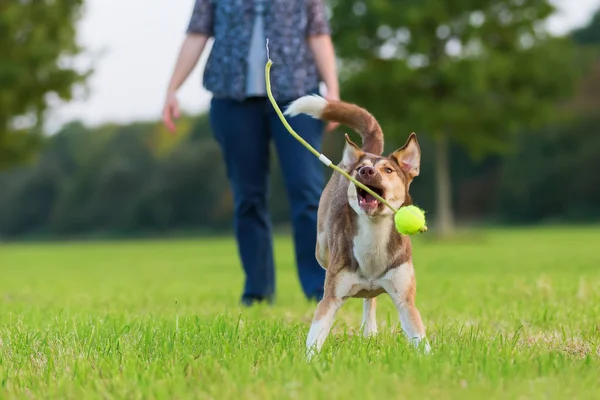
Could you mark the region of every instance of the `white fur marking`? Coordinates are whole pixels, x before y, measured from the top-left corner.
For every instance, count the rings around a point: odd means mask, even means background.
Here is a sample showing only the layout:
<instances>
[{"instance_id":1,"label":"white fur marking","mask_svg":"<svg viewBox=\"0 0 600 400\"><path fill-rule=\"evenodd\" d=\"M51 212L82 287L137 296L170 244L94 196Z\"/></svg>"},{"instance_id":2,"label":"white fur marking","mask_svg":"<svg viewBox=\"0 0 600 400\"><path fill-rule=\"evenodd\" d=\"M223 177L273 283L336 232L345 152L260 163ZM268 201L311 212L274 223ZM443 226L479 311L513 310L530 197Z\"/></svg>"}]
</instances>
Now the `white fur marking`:
<instances>
[{"instance_id":1,"label":"white fur marking","mask_svg":"<svg viewBox=\"0 0 600 400\"><path fill-rule=\"evenodd\" d=\"M358 215L365 215L364 211L361 209L358 203L358 196L356 187L354 184L350 184L349 183L347 192L348 200L348 201L351 207L355 212Z\"/></svg>"},{"instance_id":2,"label":"white fur marking","mask_svg":"<svg viewBox=\"0 0 600 400\"><path fill-rule=\"evenodd\" d=\"M326 339L329 334L334 321L335 316L338 310L342 305L344 301L340 299L332 299L329 303L325 312L321 319L313 319L306 342L306 355L309 360L316 354L320 352L323 345Z\"/></svg>"},{"instance_id":3,"label":"white fur marking","mask_svg":"<svg viewBox=\"0 0 600 400\"><path fill-rule=\"evenodd\" d=\"M363 276L367 278L376 278L380 276L388 266L389 255L388 248L388 244L393 223L392 219L386 217L380 218L370 218L360 214L357 219L358 227L358 232L354 239L353 252Z\"/></svg>"},{"instance_id":4,"label":"white fur marking","mask_svg":"<svg viewBox=\"0 0 600 400\"><path fill-rule=\"evenodd\" d=\"M326 261L327 259L327 236L326 232L317 232L317 239L318 247L316 255L317 260L320 265L323 269L327 269Z\"/></svg>"},{"instance_id":5,"label":"white fur marking","mask_svg":"<svg viewBox=\"0 0 600 400\"><path fill-rule=\"evenodd\" d=\"M358 152L355 147L351 146L350 144L346 143L343 151L341 164L342 163L346 168L349 168L353 166L358 160Z\"/></svg>"},{"instance_id":6,"label":"white fur marking","mask_svg":"<svg viewBox=\"0 0 600 400\"><path fill-rule=\"evenodd\" d=\"M324 109L327 105L327 100L321 96L315 95L307 95L297 99L290 104L287 108L284 113L285 115L294 116L298 115L302 113L309 115L317 119L320 119Z\"/></svg>"},{"instance_id":7,"label":"white fur marking","mask_svg":"<svg viewBox=\"0 0 600 400\"><path fill-rule=\"evenodd\" d=\"M320 334L321 336L324 329L325 320L326 317L321 320L313 321L310 328L306 342L307 352L307 356L309 359L313 356L318 352L319 352L317 340Z\"/></svg>"},{"instance_id":8,"label":"white fur marking","mask_svg":"<svg viewBox=\"0 0 600 400\"><path fill-rule=\"evenodd\" d=\"M398 299L406 297L406 293L412 282L412 278L414 274L414 270L411 263L407 262L396 267L387 272L381 279L382 287L392 296L396 296Z\"/></svg>"},{"instance_id":9,"label":"white fur marking","mask_svg":"<svg viewBox=\"0 0 600 400\"><path fill-rule=\"evenodd\" d=\"M351 296L357 293L359 289L358 288L361 283L360 279L357 274L345 271L341 271L336 277L335 296L342 299L346 297Z\"/></svg>"}]
</instances>

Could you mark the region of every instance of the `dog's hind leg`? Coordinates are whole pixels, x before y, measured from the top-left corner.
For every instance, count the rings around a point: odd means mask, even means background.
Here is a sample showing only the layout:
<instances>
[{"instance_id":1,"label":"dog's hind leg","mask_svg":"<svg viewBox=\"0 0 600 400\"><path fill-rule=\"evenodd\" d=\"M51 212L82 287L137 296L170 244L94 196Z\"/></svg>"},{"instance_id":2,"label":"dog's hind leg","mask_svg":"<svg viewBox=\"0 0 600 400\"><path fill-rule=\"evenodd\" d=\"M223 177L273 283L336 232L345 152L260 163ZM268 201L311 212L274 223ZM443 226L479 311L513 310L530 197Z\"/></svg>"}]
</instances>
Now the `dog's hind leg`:
<instances>
[{"instance_id":1,"label":"dog's hind leg","mask_svg":"<svg viewBox=\"0 0 600 400\"><path fill-rule=\"evenodd\" d=\"M363 314L361 327L363 328L363 333L365 337L367 337L378 334L377 333L376 308L376 298L366 298L363 302Z\"/></svg>"}]
</instances>

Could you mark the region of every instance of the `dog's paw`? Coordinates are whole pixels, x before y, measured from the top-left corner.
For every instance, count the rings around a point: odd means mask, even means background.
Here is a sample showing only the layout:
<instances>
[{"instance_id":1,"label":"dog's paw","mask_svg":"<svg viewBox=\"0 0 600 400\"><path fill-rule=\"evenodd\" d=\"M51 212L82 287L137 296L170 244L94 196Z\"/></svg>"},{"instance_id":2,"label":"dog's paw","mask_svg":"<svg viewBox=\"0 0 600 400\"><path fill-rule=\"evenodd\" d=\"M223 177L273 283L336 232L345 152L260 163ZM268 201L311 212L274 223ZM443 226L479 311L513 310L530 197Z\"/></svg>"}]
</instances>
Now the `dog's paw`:
<instances>
[{"instance_id":1,"label":"dog's paw","mask_svg":"<svg viewBox=\"0 0 600 400\"><path fill-rule=\"evenodd\" d=\"M366 338L374 338L378 333L377 327L376 326L374 327L367 326L363 331L363 336Z\"/></svg>"},{"instance_id":2,"label":"dog's paw","mask_svg":"<svg viewBox=\"0 0 600 400\"><path fill-rule=\"evenodd\" d=\"M311 362L318 354L318 350L317 350L316 346L306 347L306 351L305 355L306 359L307 362Z\"/></svg>"},{"instance_id":3,"label":"dog's paw","mask_svg":"<svg viewBox=\"0 0 600 400\"><path fill-rule=\"evenodd\" d=\"M432 354L431 351L431 347L426 338L423 338L417 337L410 340L418 351L425 355L429 355Z\"/></svg>"}]
</instances>

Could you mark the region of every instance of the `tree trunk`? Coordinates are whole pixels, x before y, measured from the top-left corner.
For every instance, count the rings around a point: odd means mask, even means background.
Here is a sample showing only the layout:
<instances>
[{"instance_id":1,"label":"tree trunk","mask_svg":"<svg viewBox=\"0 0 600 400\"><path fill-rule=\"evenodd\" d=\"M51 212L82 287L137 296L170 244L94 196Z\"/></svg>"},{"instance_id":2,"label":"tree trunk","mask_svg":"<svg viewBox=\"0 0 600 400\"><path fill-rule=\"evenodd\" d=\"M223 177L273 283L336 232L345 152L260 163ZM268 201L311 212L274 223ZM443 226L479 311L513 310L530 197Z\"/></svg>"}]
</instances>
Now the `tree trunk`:
<instances>
[{"instance_id":1,"label":"tree trunk","mask_svg":"<svg viewBox=\"0 0 600 400\"><path fill-rule=\"evenodd\" d=\"M452 206L452 194L450 173L449 152L449 145L447 137L442 134L437 140L435 144L436 149L435 168L436 192L436 217L437 215L436 227L440 236L445 237L451 236L454 232L455 227Z\"/></svg>"}]
</instances>

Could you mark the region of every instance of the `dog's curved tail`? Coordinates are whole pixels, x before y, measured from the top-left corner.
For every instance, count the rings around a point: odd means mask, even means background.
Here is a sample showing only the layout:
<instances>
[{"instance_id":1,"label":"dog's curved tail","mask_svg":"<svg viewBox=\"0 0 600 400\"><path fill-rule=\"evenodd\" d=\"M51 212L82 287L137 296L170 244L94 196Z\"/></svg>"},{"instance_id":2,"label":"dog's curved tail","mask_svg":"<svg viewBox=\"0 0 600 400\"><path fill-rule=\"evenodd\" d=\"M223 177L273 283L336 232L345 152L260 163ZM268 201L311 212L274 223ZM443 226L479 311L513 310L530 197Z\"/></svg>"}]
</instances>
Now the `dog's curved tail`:
<instances>
[{"instance_id":1,"label":"dog's curved tail","mask_svg":"<svg viewBox=\"0 0 600 400\"><path fill-rule=\"evenodd\" d=\"M303 113L318 119L336 122L347 126L354 130L361 136L362 142L362 150L373 154L380 155L383 151L384 143L383 132L378 122L372 114L365 109L354 104L348 103L341 101L329 101L322 97L317 95L307 95L297 99L290 104L283 114L293 116Z\"/></svg>"}]
</instances>

